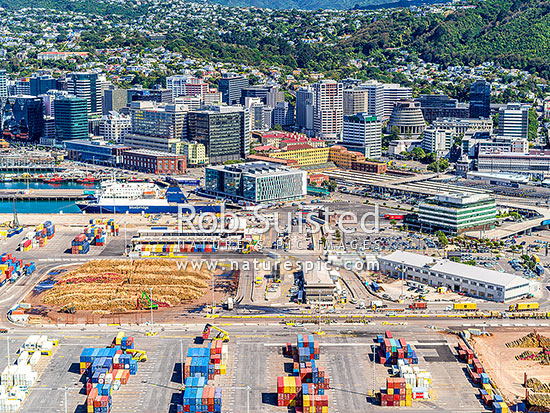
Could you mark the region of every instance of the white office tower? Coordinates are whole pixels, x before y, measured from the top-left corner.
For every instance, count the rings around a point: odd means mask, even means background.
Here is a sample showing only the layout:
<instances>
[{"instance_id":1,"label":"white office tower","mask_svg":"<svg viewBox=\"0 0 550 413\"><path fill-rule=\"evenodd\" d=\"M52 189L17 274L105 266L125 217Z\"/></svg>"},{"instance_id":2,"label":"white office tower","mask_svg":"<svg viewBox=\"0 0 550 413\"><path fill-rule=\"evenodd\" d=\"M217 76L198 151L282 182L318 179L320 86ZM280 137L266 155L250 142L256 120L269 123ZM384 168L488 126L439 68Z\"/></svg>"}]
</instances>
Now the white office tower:
<instances>
[{"instance_id":1,"label":"white office tower","mask_svg":"<svg viewBox=\"0 0 550 413\"><path fill-rule=\"evenodd\" d=\"M329 142L337 142L341 139L343 123L343 84L333 80L321 80L313 85L314 97L314 126L315 134L320 138Z\"/></svg>"},{"instance_id":2,"label":"white office tower","mask_svg":"<svg viewBox=\"0 0 550 413\"><path fill-rule=\"evenodd\" d=\"M384 113L384 117L389 117L392 113L395 103L403 99L412 99L412 88L402 86L398 84L384 84L383 87Z\"/></svg>"},{"instance_id":3,"label":"white office tower","mask_svg":"<svg viewBox=\"0 0 550 413\"><path fill-rule=\"evenodd\" d=\"M9 97L8 96L8 92L7 81L6 70L0 70L0 99Z\"/></svg>"},{"instance_id":4,"label":"white office tower","mask_svg":"<svg viewBox=\"0 0 550 413\"><path fill-rule=\"evenodd\" d=\"M205 94L208 94L209 90L208 84L202 79L187 75L174 75L166 79L166 87L172 91L172 99L182 96L197 96L203 99Z\"/></svg>"},{"instance_id":5,"label":"white office tower","mask_svg":"<svg viewBox=\"0 0 550 413\"><path fill-rule=\"evenodd\" d=\"M382 140L381 136L382 132L382 123L381 118L365 113L359 113L357 114L344 116L343 125L343 133L342 144L351 150L358 151L364 153L366 158L373 159L377 159L381 157Z\"/></svg>"},{"instance_id":6,"label":"white office tower","mask_svg":"<svg viewBox=\"0 0 550 413\"><path fill-rule=\"evenodd\" d=\"M128 115L123 115L115 111L111 111L108 115L103 116L100 125L100 135L102 135L106 141L110 141L118 143L123 143L126 134L130 132L132 126L131 121L131 117Z\"/></svg>"},{"instance_id":7,"label":"white office tower","mask_svg":"<svg viewBox=\"0 0 550 413\"><path fill-rule=\"evenodd\" d=\"M498 135L500 136L515 137L528 139L528 127L529 105L516 103L509 103L505 108L500 108L498 122Z\"/></svg>"},{"instance_id":8,"label":"white office tower","mask_svg":"<svg viewBox=\"0 0 550 413\"><path fill-rule=\"evenodd\" d=\"M423 134L422 145L422 149L427 153L436 153L440 157L444 157L448 155L452 145L453 141L453 135L450 130L440 129L435 128L431 127L424 130Z\"/></svg>"}]
</instances>

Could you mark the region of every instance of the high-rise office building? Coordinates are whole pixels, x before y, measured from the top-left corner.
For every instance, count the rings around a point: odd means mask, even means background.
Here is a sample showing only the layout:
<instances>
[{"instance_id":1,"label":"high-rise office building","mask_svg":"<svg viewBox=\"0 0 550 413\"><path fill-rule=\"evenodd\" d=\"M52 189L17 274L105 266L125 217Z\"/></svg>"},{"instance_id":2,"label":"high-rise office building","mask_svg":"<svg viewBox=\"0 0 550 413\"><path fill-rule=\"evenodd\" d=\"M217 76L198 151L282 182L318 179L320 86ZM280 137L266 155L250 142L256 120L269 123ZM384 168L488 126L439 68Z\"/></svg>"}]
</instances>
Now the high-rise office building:
<instances>
[{"instance_id":1,"label":"high-rise office building","mask_svg":"<svg viewBox=\"0 0 550 413\"><path fill-rule=\"evenodd\" d=\"M490 108L491 87L490 83L484 80L478 80L471 85L470 90L470 104L469 109L471 118L478 118L480 117L489 118L491 113Z\"/></svg>"},{"instance_id":2,"label":"high-rise office building","mask_svg":"<svg viewBox=\"0 0 550 413\"><path fill-rule=\"evenodd\" d=\"M69 96L69 93L66 91L55 90L51 90L46 93L39 96L43 100L44 106L44 112L45 116L55 117L55 107L54 102L57 97L64 96Z\"/></svg>"},{"instance_id":3,"label":"high-rise office building","mask_svg":"<svg viewBox=\"0 0 550 413\"><path fill-rule=\"evenodd\" d=\"M0 99L7 98L8 94L8 93L6 70L1 69L3 70L0 70Z\"/></svg>"},{"instance_id":4,"label":"high-rise office building","mask_svg":"<svg viewBox=\"0 0 550 413\"><path fill-rule=\"evenodd\" d=\"M447 96L442 94L434 95L426 95L424 94L414 100L420 103L422 112L425 120L429 123L431 123L439 118L469 118L469 109L467 105L458 103L458 99L452 99Z\"/></svg>"},{"instance_id":5,"label":"high-rise office building","mask_svg":"<svg viewBox=\"0 0 550 413\"><path fill-rule=\"evenodd\" d=\"M352 115L360 113L368 113L368 99L369 93L368 89L357 87L352 88L344 89L343 94L343 115Z\"/></svg>"},{"instance_id":6,"label":"high-rise office building","mask_svg":"<svg viewBox=\"0 0 550 413\"><path fill-rule=\"evenodd\" d=\"M412 88L402 86L398 84L384 84L383 87L384 112L384 116L387 117L391 116L395 104L399 101L405 99L412 99Z\"/></svg>"},{"instance_id":7,"label":"high-rise office building","mask_svg":"<svg viewBox=\"0 0 550 413\"><path fill-rule=\"evenodd\" d=\"M54 102L56 139L62 141L76 139L84 139L88 137L88 114L89 102L84 98L73 96L57 96Z\"/></svg>"},{"instance_id":8,"label":"high-rise office building","mask_svg":"<svg viewBox=\"0 0 550 413\"><path fill-rule=\"evenodd\" d=\"M211 163L218 163L231 160L236 160L247 157L250 152L250 123L248 110L244 108L221 106L217 106L189 112L189 139L205 145L207 149L207 154Z\"/></svg>"},{"instance_id":9,"label":"high-rise office building","mask_svg":"<svg viewBox=\"0 0 550 413\"><path fill-rule=\"evenodd\" d=\"M385 114L385 105L384 84L380 83L376 81L369 81L360 85L359 87L368 91L367 100L367 113L379 117L383 117Z\"/></svg>"},{"instance_id":10,"label":"high-rise office building","mask_svg":"<svg viewBox=\"0 0 550 413\"><path fill-rule=\"evenodd\" d=\"M129 133L131 129L131 117L126 115L122 115L115 111L112 111L108 114L103 116L99 127L100 129L100 135L103 136L105 141L111 141L117 143L122 143L127 133Z\"/></svg>"},{"instance_id":11,"label":"high-rise office building","mask_svg":"<svg viewBox=\"0 0 550 413\"><path fill-rule=\"evenodd\" d=\"M172 99L182 96L197 96L202 99L205 94L209 92L209 85L202 79L187 75L175 75L167 78L166 81L166 87L172 91Z\"/></svg>"},{"instance_id":12,"label":"high-rise office building","mask_svg":"<svg viewBox=\"0 0 550 413\"><path fill-rule=\"evenodd\" d=\"M57 80L49 75L44 75L40 76L34 76L29 79L30 95L34 96L38 96L46 93L50 90L55 90L57 87Z\"/></svg>"},{"instance_id":13,"label":"high-rise office building","mask_svg":"<svg viewBox=\"0 0 550 413\"><path fill-rule=\"evenodd\" d=\"M376 159L380 158L382 153L381 149L382 145L382 122L380 117L374 116L367 113L360 113L353 115L345 115L343 121L343 128L342 145L351 150L358 151L364 153L366 158Z\"/></svg>"},{"instance_id":14,"label":"high-rise office building","mask_svg":"<svg viewBox=\"0 0 550 413\"><path fill-rule=\"evenodd\" d=\"M98 73L82 72L78 72L76 73L72 73L70 78L68 80L68 91L73 95L85 99L87 103L87 112L89 115L96 114L101 114L101 100L102 96L101 91L101 87L98 83Z\"/></svg>"},{"instance_id":15,"label":"high-rise office building","mask_svg":"<svg viewBox=\"0 0 550 413\"><path fill-rule=\"evenodd\" d=\"M264 117L264 105L259 97L246 97L244 106L248 109L250 116L250 127L252 131L260 131L266 129L266 121ZM271 127L271 119L268 122L268 128Z\"/></svg>"},{"instance_id":16,"label":"high-rise office building","mask_svg":"<svg viewBox=\"0 0 550 413\"><path fill-rule=\"evenodd\" d=\"M313 114L314 94L312 88L306 87L308 88L302 88L296 91L296 126L301 129L312 130L313 128Z\"/></svg>"},{"instance_id":17,"label":"high-rise office building","mask_svg":"<svg viewBox=\"0 0 550 413\"><path fill-rule=\"evenodd\" d=\"M127 90L127 101L129 105L131 102L142 101L153 101L159 103L171 103L173 102L171 89L162 89L158 88L148 89L144 89L140 87L135 88Z\"/></svg>"},{"instance_id":18,"label":"high-rise office building","mask_svg":"<svg viewBox=\"0 0 550 413\"><path fill-rule=\"evenodd\" d=\"M427 153L437 153L439 157L443 157L449 154L453 141L453 134L450 130L446 129L440 129L431 127L424 130L423 134L422 145L422 149Z\"/></svg>"},{"instance_id":19,"label":"high-rise office building","mask_svg":"<svg viewBox=\"0 0 550 413\"><path fill-rule=\"evenodd\" d=\"M335 142L341 138L343 121L343 85L335 80L321 80L313 85L314 97L314 106L313 111L314 129L317 136L325 140Z\"/></svg>"},{"instance_id":20,"label":"high-rise office building","mask_svg":"<svg viewBox=\"0 0 550 413\"><path fill-rule=\"evenodd\" d=\"M173 144L187 138L187 125L188 107L182 104L160 103L149 101L138 101L131 104L130 110L132 126L131 131L125 135L124 144L134 148L157 150L169 152Z\"/></svg>"},{"instance_id":21,"label":"high-rise office building","mask_svg":"<svg viewBox=\"0 0 550 413\"><path fill-rule=\"evenodd\" d=\"M4 127L7 128L14 138L37 142L43 134L44 127L43 103L41 98L29 96L8 97L4 112Z\"/></svg>"},{"instance_id":22,"label":"high-rise office building","mask_svg":"<svg viewBox=\"0 0 550 413\"><path fill-rule=\"evenodd\" d=\"M233 73L224 73L218 81L218 88L222 95L222 102L231 105L239 104L241 101L242 89L249 86L249 80L247 77Z\"/></svg>"},{"instance_id":23,"label":"high-rise office building","mask_svg":"<svg viewBox=\"0 0 550 413\"><path fill-rule=\"evenodd\" d=\"M257 85L243 88L241 92L241 104L244 104L246 98L260 98L262 103L267 106L274 107L280 102L284 102L284 92L280 90L279 85Z\"/></svg>"},{"instance_id":24,"label":"high-rise office building","mask_svg":"<svg viewBox=\"0 0 550 413\"><path fill-rule=\"evenodd\" d=\"M525 104L513 103L509 103L507 106L499 109L498 126L498 136L514 137L528 139L528 119L530 106Z\"/></svg>"},{"instance_id":25,"label":"high-rise office building","mask_svg":"<svg viewBox=\"0 0 550 413\"><path fill-rule=\"evenodd\" d=\"M279 125L283 127L288 126L294 125L295 121L294 120L294 106L288 102L278 102L276 106L273 108L272 117L272 125Z\"/></svg>"},{"instance_id":26,"label":"high-rise office building","mask_svg":"<svg viewBox=\"0 0 550 413\"><path fill-rule=\"evenodd\" d=\"M15 81L15 95L30 96L31 94L30 82L30 78L26 77L27 78L20 78Z\"/></svg>"},{"instance_id":27,"label":"high-rise office building","mask_svg":"<svg viewBox=\"0 0 550 413\"><path fill-rule=\"evenodd\" d=\"M118 112L123 108L127 107L128 103L127 94L127 90L123 89L115 88L114 86L110 86L109 88L103 91L102 111L103 115L107 115L113 111Z\"/></svg>"}]
</instances>

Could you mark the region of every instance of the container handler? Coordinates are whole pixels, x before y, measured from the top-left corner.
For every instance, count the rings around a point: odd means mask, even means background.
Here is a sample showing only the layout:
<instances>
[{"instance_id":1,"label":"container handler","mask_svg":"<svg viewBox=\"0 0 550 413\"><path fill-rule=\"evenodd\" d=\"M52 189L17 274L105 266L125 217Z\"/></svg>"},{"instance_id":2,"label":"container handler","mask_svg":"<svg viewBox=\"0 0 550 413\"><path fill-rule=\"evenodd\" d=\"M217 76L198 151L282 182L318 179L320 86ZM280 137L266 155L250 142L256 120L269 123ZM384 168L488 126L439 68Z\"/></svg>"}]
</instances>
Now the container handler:
<instances>
[{"instance_id":1,"label":"container handler","mask_svg":"<svg viewBox=\"0 0 550 413\"><path fill-rule=\"evenodd\" d=\"M221 340L224 342L229 342L230 338L229 339L229 334L224 330L220 328L209 323L207 323L203 331L202 335L202 339L205 340L209 339L210 333L212 329L217 331L219 333L215 336L210 340Z\"/></svg>"}]
</instances>

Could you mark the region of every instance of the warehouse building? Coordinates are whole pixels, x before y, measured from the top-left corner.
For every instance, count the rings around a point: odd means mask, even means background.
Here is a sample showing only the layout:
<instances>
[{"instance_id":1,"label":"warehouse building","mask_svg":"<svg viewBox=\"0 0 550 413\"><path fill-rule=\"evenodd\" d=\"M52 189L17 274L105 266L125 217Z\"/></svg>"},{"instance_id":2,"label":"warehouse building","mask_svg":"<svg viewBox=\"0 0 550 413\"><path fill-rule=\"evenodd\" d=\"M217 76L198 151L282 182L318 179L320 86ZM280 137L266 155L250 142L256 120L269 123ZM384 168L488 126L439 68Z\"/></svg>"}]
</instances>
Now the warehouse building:
<instances>
[{"instance_id":1,"label":"warehouse building","mask_svg":"<svg viewBox=\"0 0 550 413\"><path fill-rule=\"evenodd\" d=\"M397 251L385 256L379 257L380 271L389 276L400 279L405 273L405 279L419 282L435 287L447 287L456 292L496 302L505 302L524 297L537 292L539 288L539 283L513 274L496 271L443 259L401 251Z\"/></svg>"}]
</instances>

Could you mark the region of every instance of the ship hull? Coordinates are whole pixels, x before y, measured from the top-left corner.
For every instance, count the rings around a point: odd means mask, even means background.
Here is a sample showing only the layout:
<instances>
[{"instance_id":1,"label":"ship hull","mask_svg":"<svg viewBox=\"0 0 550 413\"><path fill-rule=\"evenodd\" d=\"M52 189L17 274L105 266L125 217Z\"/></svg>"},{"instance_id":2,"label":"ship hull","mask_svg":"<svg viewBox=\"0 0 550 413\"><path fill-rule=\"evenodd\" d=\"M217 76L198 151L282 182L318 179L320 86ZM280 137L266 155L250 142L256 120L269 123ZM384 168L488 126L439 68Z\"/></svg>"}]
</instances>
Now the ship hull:
<instances>
[{"instance_id":1,"label":"ship hull","mask_svg":"<svg viewBox=\"0 0 550 413\"><path fill-rule=\"evenodd\" d=\"M221 209L219 205L188 205L184 204L180 205L118 205L106 205L78 203L77 204L81 211L92 214L111 214L115 213L122 214L128 213L135 214L140 214L144 213L149 214L177 214L181 208L182 213L190 212L191 208L194 207L196 213L204 213L208 212L219 213Z\"/></svg>"}]
</instances>

